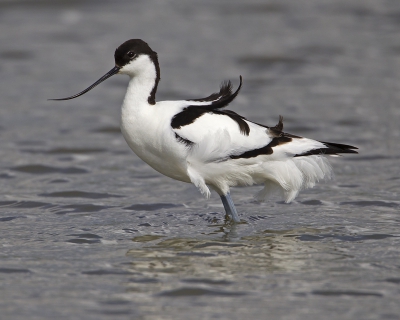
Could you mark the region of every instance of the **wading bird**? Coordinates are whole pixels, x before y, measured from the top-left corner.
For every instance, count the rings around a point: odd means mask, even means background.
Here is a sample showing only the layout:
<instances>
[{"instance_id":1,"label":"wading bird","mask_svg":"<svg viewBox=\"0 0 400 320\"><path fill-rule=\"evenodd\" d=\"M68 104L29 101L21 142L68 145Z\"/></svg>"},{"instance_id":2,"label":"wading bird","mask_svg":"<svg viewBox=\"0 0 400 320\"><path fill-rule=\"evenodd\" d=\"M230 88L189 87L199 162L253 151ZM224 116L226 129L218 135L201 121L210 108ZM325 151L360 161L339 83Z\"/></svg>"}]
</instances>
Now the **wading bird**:
<instances>
[{"instance_id":1,"label":"wading bird","mask_svg":"<svg viewBox=\"0 0 400 320\"><path fill-rule=\"evenodd\" d=\"M261 200L274 190L279 190L283 193L286 203L292 201L301 189L313 187L318 180L331 177L332 170L325 156L346 153L357 153L357 148L349 145L317 141L283 132L282 116L276 126L270 127L251 121L225 107L235 99L242 85L242 76L238 88L234 93L230 82L223 83L218 92L201 99L156 102L155 97L160 77L160 70L157 55L143 40L133 39L125 42L115 50L115 67L88 88L77 94L67 98L50 100L69 100L83 95L114 74L124 74L129 76L130 80L121 110L121 131L130 148L144 161L160 173L177 180L194 184L205 196L210 197L209 186L216 191L220 196L227 215L235 222L240 221L230 194L230 187L264 184L264 188L259 193L257 197Z\"/></svg>"}]
</instances>

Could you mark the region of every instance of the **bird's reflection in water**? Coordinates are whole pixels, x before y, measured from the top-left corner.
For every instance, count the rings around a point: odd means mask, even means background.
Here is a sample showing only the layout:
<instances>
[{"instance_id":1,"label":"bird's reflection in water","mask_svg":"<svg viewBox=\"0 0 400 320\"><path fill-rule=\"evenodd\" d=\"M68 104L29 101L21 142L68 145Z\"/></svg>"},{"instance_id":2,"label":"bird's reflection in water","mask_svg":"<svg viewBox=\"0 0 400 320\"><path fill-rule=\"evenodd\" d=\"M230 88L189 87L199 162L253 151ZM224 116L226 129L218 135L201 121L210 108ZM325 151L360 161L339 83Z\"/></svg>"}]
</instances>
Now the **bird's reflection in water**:
<instances>
[{"instance_id":1,"label":"bird's reflection in water","mask_svg":"<svg viewBox=\"0 0 400 320\"><path fill-rule=\"evenodd\" d=\"M230 283L238 281L243 283L247 277L264 277L269 274L291 272L316 269L321 261L326 260L344 259L344 254L337 251L331 244L322 242L303 241L298 239L305 234L318 234L327 230L308 228L302 228L287 230L267 230L247 235L241 235L241 227L246 224L232 224L225 220L222 224L210 225L212 232L191 238L144 235L132 239L136 246L127 252L127 256L132 259L129 265L130 271L134 272L136 280L128 285L134 290L145 291L149 290L148 286L142 288L139 279L157 279L161 280L154 285L154 292L166 287L177 280L185 282L190 281L203 284L208 286L212 283Z\"/></svg>"}]
</instances>

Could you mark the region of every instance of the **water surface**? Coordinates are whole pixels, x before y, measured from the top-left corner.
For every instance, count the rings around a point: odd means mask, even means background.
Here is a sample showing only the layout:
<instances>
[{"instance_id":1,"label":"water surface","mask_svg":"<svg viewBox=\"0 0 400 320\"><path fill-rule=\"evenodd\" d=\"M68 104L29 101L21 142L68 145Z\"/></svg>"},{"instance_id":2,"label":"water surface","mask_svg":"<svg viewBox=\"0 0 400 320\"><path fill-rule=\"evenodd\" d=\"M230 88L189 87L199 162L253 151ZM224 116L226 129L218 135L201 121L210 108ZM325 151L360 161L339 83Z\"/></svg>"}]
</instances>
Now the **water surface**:
<instances>
[{"instance_id":1,"label":"water surface","mask_svg":"<svg viewBox=\"0 0 400 320\"><path fill-rule=\"evenodd\" d=\"M135 1L4 1L0 2L1 47L0 52L0 231L0 307L2 319L397 319L400 313L399 151L400 3L393 1L265 1ZM236 87L240 74L244 79L243 91L229 108L257 122L275 126L280 115L284 116L285 131L321 140L357 145L361 154L332 159L336 179L304 192L291 204L285 204L277 197L260 204L252 199L260 187L238 188L231 191L243 223L233 226L224 220L222 204L215 193L208 201L192 186L162 176L147 166L130 151L119 132L119 110L127 83L125 77L114 77L79 99L56 103L47 99L67 96L83 90L112 67L114 49L128 38L143 38L160 55L161 75L158 99L200 98L217 91L221 81L231 79Z\"/></svg>"}]
</instances>

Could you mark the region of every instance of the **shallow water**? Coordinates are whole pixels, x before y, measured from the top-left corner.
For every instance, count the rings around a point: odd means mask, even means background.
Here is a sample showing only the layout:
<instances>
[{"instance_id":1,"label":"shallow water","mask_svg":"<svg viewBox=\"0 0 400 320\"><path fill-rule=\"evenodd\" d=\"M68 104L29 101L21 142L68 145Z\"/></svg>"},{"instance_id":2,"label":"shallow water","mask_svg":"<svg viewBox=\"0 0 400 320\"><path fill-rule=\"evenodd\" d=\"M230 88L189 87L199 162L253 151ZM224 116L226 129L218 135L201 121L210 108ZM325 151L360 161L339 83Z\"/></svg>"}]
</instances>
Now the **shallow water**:
<instances>
[{"instance_id":1,"label":"shallow water","mask_svg":"<svg viewBox=\"0 0 400 320\"><path fill-rule=\"evenodd\" d=\"M400 234L399 167L400 3L396 1L257 1L117 1L4 1L0 2L0 52L0 189L0 301L1 319L378 319L400 319ZM204 199L194 187L162 176L140 161L128 148L119 131L119 109L127 82L125 77L114 77L81 98L65 102L53 102L45 99L68 96L84 89L113 67L114 48L129 38L143 38L160 56L161 76L158 99L198 98L215 92L222 80L231 79L236 87L240 74L244 79L243 90L230 108L257 122L275 126L281 113L284 117L285 131L325 141L340 142L358 146L361 154L332 159L336 179L303 192L292 204L284 204L278 197L261 204L252 199L260 187L238 188L231 191L243 223L233 226L224 221L222 204L215 193L210 200Z\"/></svg>"}]
</instances>

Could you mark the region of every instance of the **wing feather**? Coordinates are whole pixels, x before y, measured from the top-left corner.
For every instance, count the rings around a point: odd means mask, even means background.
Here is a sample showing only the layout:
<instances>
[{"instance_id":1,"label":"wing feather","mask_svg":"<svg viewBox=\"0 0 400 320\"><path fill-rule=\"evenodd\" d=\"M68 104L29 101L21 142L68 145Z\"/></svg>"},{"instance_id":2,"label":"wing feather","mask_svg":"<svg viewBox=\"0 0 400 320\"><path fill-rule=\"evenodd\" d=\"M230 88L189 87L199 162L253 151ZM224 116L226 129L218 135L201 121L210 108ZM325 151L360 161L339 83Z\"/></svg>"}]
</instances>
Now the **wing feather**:
<instances>
[{"instance_id":1,"label":"wing feather","mask_svg":"<svg viewBox=\"0 0 400 320\"><path fill-rule=\"evenodd\" d=\"M235 160L241 160L245 159L249 161L259 162L262 156L262 161L270 161L296 157L308 156L321 154L324 155L335 155L343 153L357 153L357 148L349 145L317 141L312 139L305 138L282 132L283 126L282 117L280 117L278 124L271 128L254 123L244 119L249 129L249 135L243 135L232 118L224 114L207 113L198 118L197 120L189 125L174 129L175 134L179 137L180 141L186 143L190 142L190 146L197 145L197 147L203 150L202 155L203 161L222 161L230 159Z\"/></svg>"},{"instance_id":2,"label":"wing feather","mask_svg":"<svg viewBox=\"0 0 400 320\"><path fill-rule=\"evenodd\" d=\"M240 132L245 135L248 135L250 130L245 118L230 110L222 110L237 97L242 85L242 78L240 75L240 83L238 88L233 94L231 81L225 82L221 85L219 93L214 93L205 98L192 100L188 100L189 105L184 108L171 119L171 127L174 129L178 129L191 124L205 114L209 113L221 115L226 115L236 122L239 127Z\"/></svg>"}]
</instances>

